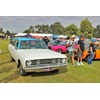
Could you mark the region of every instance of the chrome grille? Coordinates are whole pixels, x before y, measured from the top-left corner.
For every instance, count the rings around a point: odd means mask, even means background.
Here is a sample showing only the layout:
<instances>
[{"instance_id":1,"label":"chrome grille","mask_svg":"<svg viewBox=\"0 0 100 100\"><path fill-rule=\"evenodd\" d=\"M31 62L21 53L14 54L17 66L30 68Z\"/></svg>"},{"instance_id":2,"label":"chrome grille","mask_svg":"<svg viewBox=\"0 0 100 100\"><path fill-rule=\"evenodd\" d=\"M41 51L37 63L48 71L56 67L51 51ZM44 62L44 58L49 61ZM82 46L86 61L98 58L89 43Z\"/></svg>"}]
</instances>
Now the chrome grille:
<instances>
[{"instance_id":1,"label":"chrome grille","mask_svg":"<svg viewBox=\"0 0 100 100\"><path fill-rule=\"evenodd\" d=\"M32 62L31 66L26 66L27 68L38 67L48 66L52 66L60 64L62 64L62 59L64 58L53 58L55 59L51 58L53 59L43 59L31 60Z\"/></svg>"},{"instance_id":2,"label":"chrome grille","mask_svg":"<svg viewBox=\"0 0 100 100\"><path fill-rule=\"evenodd\" d=\"M54 64L58 63L59 59L60 60L60 64L62 59L56 58L54 59L41 59L32 61L32 65L36 65L38 60L39 62L40 60L40 65L45 64L51 64L56 63ZM53 63L53 61L54 61L54 62Z\"/></svg>"},{"instance_id":3,"label":"chrome grille","mask_svg":"<svg viewBox=\"0 0 100 100\"><path fill-rule=\"evenodd\" d=\"M51 64L52 63L52 59L42 59L44 60L40 60L40 64Z\"/></svg>"}]
</instances>

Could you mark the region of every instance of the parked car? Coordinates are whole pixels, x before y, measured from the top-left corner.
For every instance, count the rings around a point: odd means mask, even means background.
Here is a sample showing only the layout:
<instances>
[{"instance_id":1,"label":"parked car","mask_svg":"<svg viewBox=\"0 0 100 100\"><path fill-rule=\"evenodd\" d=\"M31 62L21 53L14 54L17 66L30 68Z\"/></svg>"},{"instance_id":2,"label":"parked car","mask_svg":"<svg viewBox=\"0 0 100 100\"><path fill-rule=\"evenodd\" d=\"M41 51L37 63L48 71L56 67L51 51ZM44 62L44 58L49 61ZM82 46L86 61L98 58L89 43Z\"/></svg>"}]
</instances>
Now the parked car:
<instances>
[{"instance_id":1,"label":"parked car","mask_svg":"<svg viewBox=\"0 0 100 100\"><path fill-rule=\"evenodd\" d=\"M56 70L57 71L62 68L65 68L67 64L66 60L66 56L56 52L49 50L47 46L46 45L43 40L36 39L30 38L14 38L12 39L11 40L9 46L8 44L8 49L11 55L13 61L14 60L15 60L17 64L17 66L19 69L21 75L23 76L27 75L28 72L37 72L48 71L52 71Z\"/></svg>"},{"instance_id":2,"label":"parked car","mask_svg":"<svg viewBox=\"0 0 100 100\"><path fill-rule=\"evenodd\" d=\"M95 45L95 47L96 51L93 59L100 59L100 45ZM82 58L83 58L86 62L89 56L88 49L85 49L84 54Z\"/></svg>"},{"instance_id":3,"label":"parked car","mask_svg":"<svg viewBox=\"0 0 100 100\"><path fill-rule=\"evenodd\" d=\"M87 60L89 56L88 50L91 42L93 42L89 39L85 39L84 44L85 42L85 47L84 54L82 58L83 60L87 61ZM96 51L93 59L100 59L100 45L95 45L95 47ZM77 58L77 52L75 52L75 58ZM100 44L99 42L98 44Z\"/></svg>"},{"instance_id":4,"label":"parked car","mask_svg":"<svg viewBox=\"0 0 100 100\"><path fill-rule=\"evenodd\" d=\"M65 42L61 42L60 45L62 45L66 47L66 50L67 52L67 47L66 46L67 42L68 41L63 41ZM74 49L75 51L78 47L78 45L75 41Z\"/></svg>"},{"instance_id":5,"label":"parked car","mask_svg":"<svg viewBox=\"0 0 100 100\"><path fill-rule=\"evenodd\" d=\"M66 53L67 49L65 45L62 44L64 43L58 43L60 42L57 43L53 41L50 41L48 45L49 49L50 49L57 52L62 53Z\"/></svg>"}]
</instances>

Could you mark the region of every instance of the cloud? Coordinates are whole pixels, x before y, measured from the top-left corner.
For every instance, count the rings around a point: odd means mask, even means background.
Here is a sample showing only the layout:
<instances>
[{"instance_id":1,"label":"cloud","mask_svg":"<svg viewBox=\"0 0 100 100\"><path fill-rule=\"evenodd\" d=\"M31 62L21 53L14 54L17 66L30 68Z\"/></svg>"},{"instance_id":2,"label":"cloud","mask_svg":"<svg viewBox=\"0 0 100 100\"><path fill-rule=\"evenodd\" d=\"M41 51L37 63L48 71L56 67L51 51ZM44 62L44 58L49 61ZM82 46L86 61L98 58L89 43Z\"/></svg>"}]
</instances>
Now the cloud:
<instances>
[{"instance_id":1,"label":"cloud","mask_svg":"<svg viewBox=\"0 0 100 100\"><path fill-rule=\"evenodd\" d=\"M92 23L94 27L99 24L100 20L100 16L0 16L0 27L5 28L3 29L8 30L16 32L21 32L28 28L30 25L45 24L49 24L49 25L54 23L55 22L61 22L62 25L66 27L68 25L72 23L77 25L79 27L81 20L82 20L87 17Z\"/></svg>"}]
</instances>

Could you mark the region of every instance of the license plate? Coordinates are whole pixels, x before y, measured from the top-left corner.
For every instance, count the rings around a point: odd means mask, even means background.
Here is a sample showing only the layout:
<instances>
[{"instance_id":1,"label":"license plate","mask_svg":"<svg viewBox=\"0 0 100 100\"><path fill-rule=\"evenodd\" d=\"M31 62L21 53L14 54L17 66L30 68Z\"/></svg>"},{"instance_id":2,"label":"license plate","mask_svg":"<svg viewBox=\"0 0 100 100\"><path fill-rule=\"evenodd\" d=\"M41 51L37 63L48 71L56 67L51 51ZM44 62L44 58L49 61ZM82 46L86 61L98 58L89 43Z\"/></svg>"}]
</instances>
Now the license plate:
<instances>
[{"instance_id":1,"label":"license plate","mask_svg":"<svg viewBox=\"0 0 100 100\"><path fill-rule=\"evenodd\" d=\"M51 68L44 68L44 71L51 71Z\"/></svg>"}]
</instances>

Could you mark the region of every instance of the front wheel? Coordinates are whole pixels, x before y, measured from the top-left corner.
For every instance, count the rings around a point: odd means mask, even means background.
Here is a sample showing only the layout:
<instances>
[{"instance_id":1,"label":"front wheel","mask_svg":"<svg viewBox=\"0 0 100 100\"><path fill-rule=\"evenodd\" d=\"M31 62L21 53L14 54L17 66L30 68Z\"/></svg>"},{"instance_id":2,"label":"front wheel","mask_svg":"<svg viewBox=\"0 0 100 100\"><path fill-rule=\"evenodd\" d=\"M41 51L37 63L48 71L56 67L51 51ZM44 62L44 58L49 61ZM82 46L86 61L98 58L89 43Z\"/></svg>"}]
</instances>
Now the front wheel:
<instances>
[{"instance_id":1,"label":"front wheel","mask_svg":"<svg viewBox=\"0 0 100 100\"><path fill-rule=\"evenodd\" d=\"M57 50L58 53L62 53L62 50L60 49Z\"/></svg>"},{"instance_id":2,"label":"front wheel","mask_svg":"<svg viewBox=\"0 0 100 100\"><path fill-rule=\"evenodd\" d=\"M57 70L53 70L52 72L57 73L59 72L59 69L55 69Z\"/></svg>"},{"instance_id":3,"label":"front wheel","mask_svg":"<svg viewBox=\"0 0 100 100\"><path fill-rule=\"evenodd\" d=\"M20 63L19 67L19 71L21 76L26 76L27 75L27 71L26 73L25 71L22 67L22 64Z\"/></svg>"}]
</instances>

